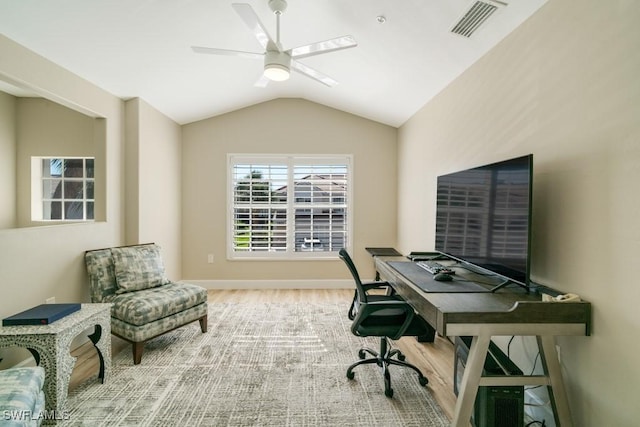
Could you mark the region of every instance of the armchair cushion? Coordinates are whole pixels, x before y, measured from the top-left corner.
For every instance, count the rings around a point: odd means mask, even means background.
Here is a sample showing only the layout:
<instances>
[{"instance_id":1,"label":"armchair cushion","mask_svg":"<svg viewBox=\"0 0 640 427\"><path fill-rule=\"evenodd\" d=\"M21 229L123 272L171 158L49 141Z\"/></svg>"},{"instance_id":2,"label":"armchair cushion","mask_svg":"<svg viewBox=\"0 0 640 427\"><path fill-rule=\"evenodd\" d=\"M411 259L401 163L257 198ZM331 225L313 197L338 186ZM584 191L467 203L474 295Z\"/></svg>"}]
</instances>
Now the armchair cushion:
<instances>
[{"instance_id":1,"label":"armchair cushion","mask_svg":"<svg viewBox=\"0 0 640 427\"><path fill-rule=\"evenodd\" d=\"M130 292L111 295L106 297L103 301L113 303L111 316L130 324L140 326L176 314L207 301L207 292L199 286L186 283L180 283L170 282L165 285L135 292Z\"/></svg>"},{"instance_id":2,"label":"armchair cushion","mask_svg":"<svg viewBox=\"0 0 640 427\"><path fill-rule=\"evenodd\" d=\"M30 415L27 419L18 419L11 421L5 419L4 423L0 422L4 426L39 426L41 420L38 415L44 410L45 402L43 388L45 373L43 367L25 367L23 368L13 368L0 371L0 413L5 413L5 416L13 414L24 417L25 413Z\"/></svg>"},{"instance_id":3,"label":"armchair cushion","mask_svg":"<svg viewBox=\"0 0 640 427\"><path fill-rule=\"evenodd\" d=\"M102 249L89 251L85 256L85 260L90 283L90 294L91 302L98 303L103 303L107 297L115 293L117 289L117 282L115 277L114 266L111 249Z\"/></svg>"},{"instance_id":4,"label":"armchair cushion","mask_svg":"<svg viewBox=\"0 0 640 427\"><path fill-rule=\"evenodd\" d=\"M157 287L168 283L159 248L157 245L142 245L135 247L120 247L111 249L111 254L113 258L114 270L117 283L116 294L137 291Z\"/></svg>"}]
</instances>

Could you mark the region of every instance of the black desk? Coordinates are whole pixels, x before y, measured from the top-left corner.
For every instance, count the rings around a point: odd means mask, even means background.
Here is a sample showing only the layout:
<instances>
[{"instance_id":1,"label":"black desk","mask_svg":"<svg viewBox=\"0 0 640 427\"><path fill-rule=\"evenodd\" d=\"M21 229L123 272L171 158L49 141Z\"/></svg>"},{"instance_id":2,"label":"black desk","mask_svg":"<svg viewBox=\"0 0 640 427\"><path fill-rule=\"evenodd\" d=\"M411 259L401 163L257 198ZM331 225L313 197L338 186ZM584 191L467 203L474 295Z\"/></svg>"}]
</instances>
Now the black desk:
<instances>
[{"instance_id":1,"label":"black desk","mask_svg":"<svg viewBox=\"0 0 640 427\"><path fill-rule=\"evenodd\" d=\"M452 427L468 426L479 386L498 385L544 385L548 388L557 425L565 427L572 426L571 418L560 366L555 347L555 336L570 335L590 335L591 304L587 302L542 302L539 294L527 293L521 288L504 288L494 293L472 293L424 292L418 286L392 266L394 262L402 261L409 262L403 257L375 257L376 270L380 272L381 277L392 285L398 294L408 301L420 315L432 325L441 336L473 336L472 344L458 395ZM482 370L492 336L513 336L536 336L544 375L534 375L494 377L482 376ZM424 280L432 280L430 274L424 271Z\"/></svg>"}]
</instances>

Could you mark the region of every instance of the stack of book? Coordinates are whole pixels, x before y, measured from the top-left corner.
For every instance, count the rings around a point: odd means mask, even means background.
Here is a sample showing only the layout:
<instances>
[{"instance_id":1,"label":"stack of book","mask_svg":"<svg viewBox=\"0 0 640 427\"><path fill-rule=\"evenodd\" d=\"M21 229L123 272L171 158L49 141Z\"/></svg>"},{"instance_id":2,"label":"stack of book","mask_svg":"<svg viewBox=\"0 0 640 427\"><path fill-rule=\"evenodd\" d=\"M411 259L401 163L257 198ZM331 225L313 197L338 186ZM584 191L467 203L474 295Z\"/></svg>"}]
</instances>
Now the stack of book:
<instances>
[{"instance_id":1,"label":"stack of book","mask_svg":"<svg viewBox=\"0 0 640 427\"><path fill-rule=\"evenodd\" d=\"M82 304L78 303L63 303L59 304L42 304L32 308L3 319L2 324L4 326L29 325L48 325L76 311L80 310Z\"/></svg>"}]
</instances>

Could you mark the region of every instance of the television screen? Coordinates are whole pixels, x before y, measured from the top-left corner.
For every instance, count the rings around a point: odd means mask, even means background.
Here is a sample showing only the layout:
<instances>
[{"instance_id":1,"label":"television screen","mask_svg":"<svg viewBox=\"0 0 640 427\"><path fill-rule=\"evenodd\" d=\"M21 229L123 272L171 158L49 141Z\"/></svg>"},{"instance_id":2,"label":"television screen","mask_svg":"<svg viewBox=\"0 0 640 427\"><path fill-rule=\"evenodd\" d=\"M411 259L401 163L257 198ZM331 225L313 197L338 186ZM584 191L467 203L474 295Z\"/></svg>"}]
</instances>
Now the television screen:
<instances>
[{"instance_id":1,"label":"television screen","mask_svg":"<svg viewBox=\"0 0 640 427\"><path fill-rule=\"evenodd\" d=\"M437 199L435 249L440 252L459 261L471 264L521 284L528 285L530 260L531 213L532 189L532 154L513 159L441 176L437 180Z\"/></svg>"}]
</instances>

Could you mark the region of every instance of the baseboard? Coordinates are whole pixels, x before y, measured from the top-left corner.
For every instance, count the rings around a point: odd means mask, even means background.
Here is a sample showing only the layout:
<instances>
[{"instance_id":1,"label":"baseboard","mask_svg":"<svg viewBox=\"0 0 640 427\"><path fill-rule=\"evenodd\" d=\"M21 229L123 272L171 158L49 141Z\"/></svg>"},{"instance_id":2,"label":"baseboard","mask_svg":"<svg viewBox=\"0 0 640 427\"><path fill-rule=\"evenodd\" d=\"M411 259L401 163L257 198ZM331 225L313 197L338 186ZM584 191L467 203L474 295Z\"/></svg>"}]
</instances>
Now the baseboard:
<instances>
[{"instance_id":1,"label":"baseboard","mask_svg":"<svg viewBox=\"0 0 640 427\"><path fill-rule=\"evenodd\" d=\"M354 284L353 280L342 279L332 280L193 280L185 279L180 282L192 283L201 286L206 289L354 289Z\"/></svg>"}]
</instances>

